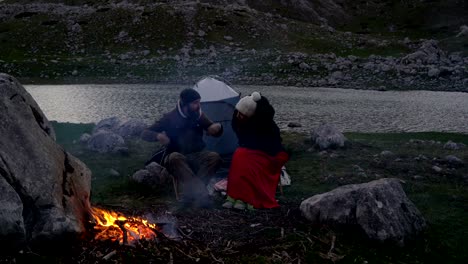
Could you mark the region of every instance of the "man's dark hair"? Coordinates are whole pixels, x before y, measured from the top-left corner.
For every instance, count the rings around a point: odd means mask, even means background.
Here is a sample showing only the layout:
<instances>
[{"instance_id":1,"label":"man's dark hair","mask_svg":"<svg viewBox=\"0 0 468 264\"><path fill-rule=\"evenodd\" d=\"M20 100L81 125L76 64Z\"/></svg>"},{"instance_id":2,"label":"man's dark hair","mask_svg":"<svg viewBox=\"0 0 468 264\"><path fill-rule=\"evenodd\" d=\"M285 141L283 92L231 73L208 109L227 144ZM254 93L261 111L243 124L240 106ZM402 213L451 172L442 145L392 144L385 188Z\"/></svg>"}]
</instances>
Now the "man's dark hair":
<instances>
[{"instance_id":1,"label":"man's dark hair","mask_svg":"<svg viewBox=\"0 0 468 264\"><path fill-rule=\"evenodd\" d=\"M195 90L190 88L188 88L181 91L180 96L180 98L181 106L185 106L196 100L201 99L201 97L199 93Z\"/></svg>"}]
</instances>

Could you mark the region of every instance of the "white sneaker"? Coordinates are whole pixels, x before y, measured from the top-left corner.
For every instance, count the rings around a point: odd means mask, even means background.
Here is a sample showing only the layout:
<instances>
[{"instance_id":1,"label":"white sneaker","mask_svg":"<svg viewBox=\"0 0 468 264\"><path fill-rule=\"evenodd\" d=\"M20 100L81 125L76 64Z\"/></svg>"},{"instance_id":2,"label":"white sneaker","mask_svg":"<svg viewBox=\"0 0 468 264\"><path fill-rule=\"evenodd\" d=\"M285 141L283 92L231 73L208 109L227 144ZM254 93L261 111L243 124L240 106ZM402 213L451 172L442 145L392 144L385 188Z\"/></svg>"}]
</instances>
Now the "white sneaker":
<instances>
[{"instance_id":1,"label":"white sneaker","mask_svg":"<svg viewBox=\"0 0 468 264\"><path fill-rule=\"evenodd\" d=\"M246 207L245 203L239 200L237 200L234 205L233 208L240 210L245 210L246 208Z\"/></svg>"},{"instance_id":2,"label":"white sneaker","mask_svg":"<svg viewBox=\"0 0 468 264\"><path fill-rule=\"evenodd\" d=\"M221 207L229 209L233 208L233 203L231 201L227 201L221 205L223 206Z\"/></svg>"}]
</instances>

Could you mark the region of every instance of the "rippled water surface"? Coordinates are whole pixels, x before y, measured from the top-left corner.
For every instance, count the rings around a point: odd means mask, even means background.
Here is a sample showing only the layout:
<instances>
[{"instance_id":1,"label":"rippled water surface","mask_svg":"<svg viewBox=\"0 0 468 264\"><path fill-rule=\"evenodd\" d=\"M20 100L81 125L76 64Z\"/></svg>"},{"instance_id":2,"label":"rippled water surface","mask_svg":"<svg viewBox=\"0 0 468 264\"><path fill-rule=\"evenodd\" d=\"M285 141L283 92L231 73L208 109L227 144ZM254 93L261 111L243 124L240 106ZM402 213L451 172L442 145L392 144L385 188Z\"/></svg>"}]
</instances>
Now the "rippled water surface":
<instances>
[{"instance_id":1,"label":"rippled water surface","mask_svg":"<svg viewBox=\"0 0 468 264\"><path fill-rule=\"evenodd\" d=\"M417 91L396 92L392 91L383 92L375 91L321 88L304 88L273 86L235 86L244 95L249 94L253 91L258 91L269 98L276 110L276 120L281 128L302 131L307 131L323 122L332 123L344 131L367 132L433 131L447 131L468 133L468 93ZM172 85L131 85L127 84L117 85L30 85L24 86L38 103L49 120L55 120L61 122L84 123L96 122L104 118L115 116L126 118L138 118L150 123L174 107L180 90L185 87ZM293 129L286 127L289 122L301 123L302 127Z\"/></svg>"}]
</instances>

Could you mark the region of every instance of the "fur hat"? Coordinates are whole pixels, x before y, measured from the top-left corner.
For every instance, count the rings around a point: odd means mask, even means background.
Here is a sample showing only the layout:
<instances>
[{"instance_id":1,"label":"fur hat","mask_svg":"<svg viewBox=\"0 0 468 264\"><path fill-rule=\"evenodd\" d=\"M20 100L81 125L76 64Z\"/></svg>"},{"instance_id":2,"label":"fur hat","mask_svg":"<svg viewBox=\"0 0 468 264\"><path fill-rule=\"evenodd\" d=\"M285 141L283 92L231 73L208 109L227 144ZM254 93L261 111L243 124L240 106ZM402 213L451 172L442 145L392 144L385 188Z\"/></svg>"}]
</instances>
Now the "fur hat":
<instances>
[{"instance_id":1,"label":"fur hat","mask_svg":"<svg viewBox=\"0 0 468 264\"><path fill-rule=\"evenodd\" d=\"M235 107L239 112L248 117L252 117L255 112L257 106L257 102L261 99L261 95L257 92L253 92L250 96L246 96L239 100Z\"/></svg>"},{"instance_id":2,"label":"fur hat","mask_svg":"<svg viewBox=\"0 0 468 264\"><path fill-rule=\"evenodd\" d=\"M190 88L188 88L181 91L180 96L180 101L183 107L184 106L185 106L196 100L201 99L201 97L199 93L195 90Z\"/></svg>"}]
</instances>

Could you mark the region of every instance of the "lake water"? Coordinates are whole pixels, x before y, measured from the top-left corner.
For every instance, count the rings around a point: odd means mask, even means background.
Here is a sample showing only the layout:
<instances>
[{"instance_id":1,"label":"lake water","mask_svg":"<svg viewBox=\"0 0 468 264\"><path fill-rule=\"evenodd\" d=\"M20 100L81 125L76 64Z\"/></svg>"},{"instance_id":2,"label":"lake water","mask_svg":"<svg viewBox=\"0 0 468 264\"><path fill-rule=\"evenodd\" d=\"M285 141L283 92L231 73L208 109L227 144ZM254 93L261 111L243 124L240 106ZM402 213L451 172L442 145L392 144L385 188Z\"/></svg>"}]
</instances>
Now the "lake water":
<instances>
[{"instance_id":1,"label":"lake water","mask_svg":"<svg viewBox=\"0 0 468 264\"><path fill-rule=\"evenodd\" d=\"M341 89L331 88L308 88L273 86L234 86L244 95L249 94L254 91L259 91L270 100L276 110L275 119L282 130L309 131L323 122L332 123L343 131L364 132L405 132L428 131L461 132L468 133L468 93L419 91L406 91L402 92L392 91L381 92L377 91ZM49 120L55 120L61 122L84 123L97 122L102 119L113 116L125 118L139 118L150 124L175 106L178 94L184 86L146 84L140 85L120 84L110 85L26 85L25 87L37 102ZM301 128L287 128L288 122L296 122L302 124Z\"/></svg>"}]
</instances>

